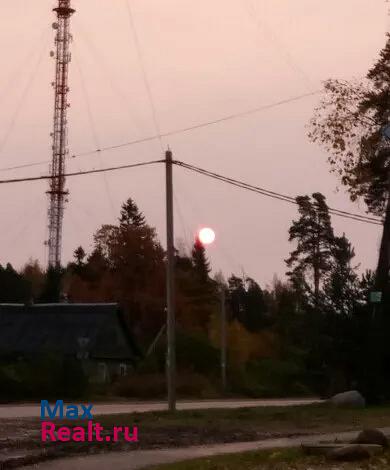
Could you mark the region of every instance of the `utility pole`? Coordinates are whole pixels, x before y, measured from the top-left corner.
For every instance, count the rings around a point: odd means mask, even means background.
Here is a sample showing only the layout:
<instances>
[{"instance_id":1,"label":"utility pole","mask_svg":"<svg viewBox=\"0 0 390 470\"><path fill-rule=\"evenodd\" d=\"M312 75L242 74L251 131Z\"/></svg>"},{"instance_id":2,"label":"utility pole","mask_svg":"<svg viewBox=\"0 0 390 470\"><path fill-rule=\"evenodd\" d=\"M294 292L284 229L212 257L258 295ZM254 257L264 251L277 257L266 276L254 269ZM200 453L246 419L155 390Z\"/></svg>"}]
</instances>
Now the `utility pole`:
<instances>
[{"instance_id":1,"label":"utility pole","mask_svg":"<svg viewBox=\"0 0 390 470\"><path fill-rule=\"evenodd\" d=\"M227 377L226 373L227 361L227 336L226 325L227 321L226 316L226 298L225 289L223 285L221 285L220 290L221 314L221 369L222 389L224 394L226 392L227 384Z\"/></svg>"},{"instance_id":2,"label":"utility pole","mask_svg":"<svg viewBox=\"0 0 390 470\"><path fill-rule=\"evenodd\" d=\"M57 16L57 22L53 24L53 28L56 32L55 44L56 46L55 56L56 64L55 81L53 83L55 94L54 121L52 137L53 141L52 149L53 153L50 169L51 178L50 183L50 187L47 193L49 196L50 204L48 212L49 224L49 237L47 241L49 256L48 262L50 267L56 268L60 266L61 262L63 217L64 213L64 205L68 192L65 187L65 160L68 154L67 130L68 130L67 122L68 96L69 89L68 84L69 65L71 60L70 47L71 38L70 31L70 18L75 11L71 6L71 0L58 0L58 6L53 10Z\"/></svg>"},{"instance_id":3,"label":"utility pole","mask_svg":"<svg viewBox=\"0 0 390 470\"><path fill-rule=\"evenodd\" d=\"M167 268L166 279L167 311L167 375L168 403L169 411L173 412L176 411L176 358L175 335L176 331L175 318L175 261L174 238L173 198L173 168L172 153L169 149L166 153L166 214L167 236Z\"/></svg>"}]
</instances>

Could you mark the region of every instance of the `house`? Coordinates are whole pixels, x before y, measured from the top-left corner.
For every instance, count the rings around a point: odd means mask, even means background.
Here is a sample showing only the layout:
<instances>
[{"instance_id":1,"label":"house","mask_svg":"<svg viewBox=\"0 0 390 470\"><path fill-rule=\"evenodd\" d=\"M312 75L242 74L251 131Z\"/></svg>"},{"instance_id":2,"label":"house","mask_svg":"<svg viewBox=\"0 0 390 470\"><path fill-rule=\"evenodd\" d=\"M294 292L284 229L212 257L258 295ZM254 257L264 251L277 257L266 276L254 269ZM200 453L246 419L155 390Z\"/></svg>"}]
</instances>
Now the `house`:
<instances>
[{"instance_id":1,"label":"house","mask_svg":"<svg viewBox=\"0 0 390 470\"><path fill-rule=\"evenodd\" d=\"M118 376L124 376L135 364L140 355L139 351L125 323L120 309L117 304L64 304L41 304L31 305L9 304L0 304L0 359L15 358L29 359L47 354L55 354L64 357L76 358L81 361L84 370L91 382L107 382Z\"/></svg>"}]
</instances>

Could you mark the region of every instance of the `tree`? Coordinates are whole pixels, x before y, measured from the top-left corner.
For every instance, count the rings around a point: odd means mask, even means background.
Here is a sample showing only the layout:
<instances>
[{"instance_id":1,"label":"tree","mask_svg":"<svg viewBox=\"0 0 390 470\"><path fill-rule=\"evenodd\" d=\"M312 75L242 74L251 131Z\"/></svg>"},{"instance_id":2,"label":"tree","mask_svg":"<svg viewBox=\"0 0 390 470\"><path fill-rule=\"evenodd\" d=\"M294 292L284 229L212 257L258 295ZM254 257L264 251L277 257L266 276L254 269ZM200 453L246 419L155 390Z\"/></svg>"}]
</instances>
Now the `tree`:
<instances>
[{"instance_id":1,"label":"tree","mask_svg":"<svg viewBox=\"0 0 390 470\"><path fill-rule=\"evenodd\" d=\"M267 326L269 322L267 318L268 308L266 303L264 294L258 283L251 278L247 277L245 280L233 275L228 279L228 299L233 319L237 320L248 330L254 332L258 331Z\"/></svg>"},{"instance_id":2,"label":"tree","mask_svg":"<svg viewBox=\"0 0 390 470\"><path fill-rule=\"evenodd\" d=\"M355 256L355 252L351 244L345 236L334 238L331 250L330 273L325 282L324 288L324 292L327 304L333 313L348 315L352 315L356 305L362 299L359 290L359 280L356 271L356 267L352 267L352 261Z\"/></svg>"},{"instance_id":3,"label":"tree","mask_svg":"<svg viewBox=\"0 0 390 470\"><path fill-rule=\"evenodd\" d=\"M31 300L37 300L40 296L44 287L45 281L45 273L37 260L30 259L25 265L22 269L21 274L25 280L29 283L30 287L30 294Z\"/></svg>"},{"instance_id":4,"label":"tree","mask_svg":"<svg viewBox=\"0 0 390 470\"><path fill-rule=\"evenodd\" d=\"M84 265L84 262L86 257L86 253L84 249L80 246L74 252L74 258L77 266L80 268Z\"/></svg>"},{"instance_id":5,"label":"tree","mask_svg":"<svg viewBox=\"0 0 390 470\"><path fill-rule=\"evenodd\" d=\"M64 269L60 267L49 267L47 271L42 293L39 299L38 299L40 303L57 303L61 301L62 293L62 281L64 274Z\"/></svg>"},{"instance_id":6,"label":"tree","mask_svg":"<svg viewBox=\"0 0 390 470\"><path fill-rule=\"evenodd\" d=\"M347 82L339 80L328 80L325 84L325 95L312 120L309 136L312 141L321 144L329 153L328 159L332 170L340 177L341 183L347 187L352 200L362 197L366 203L369 211L377 215L386 215L377 271L376 287L381 290L387 290L389 281L390 256L389 252L390 238L390 160L389 144L384 145L381 129L389 123L390 113L390 34L377 62L369 71L364 82Z\"/></svg>"},{"instance_id":7,"label":"tree","mask_svg":"<svg viewBox=\"0 0 390 470\"><path fill-rule=\"evenodd\" d=\"M92 254L88 256L83 269L74 271L74 275L70 282L70 294L73 300L90 301L94 298L98 301L119 302L127 315L128 320L140 333L144 339L148 338L158 331L163 321L165 298L165 279L164 252L157 238L156 230L147 224L143 216L132 199L128 199L122 207L120 217L117 225L104 225L94 234L94 248Z\"/></svg>"},{"instance_id":8,"label":"tree","mask_svg":"<svg viewBox=\"0 0 390 470\"><path fill-rule=\"evenodd\" d=\"M4 269L0 264L0 302L24 302L28 301L31 295L31 287L26 279L14 269L9 262Z\"/></svg>"},{"instance_id":9,"label":"tree","mask_svg":"<svg viewBox=\"0 0 390 470\"><path fill-rule=\"evenodd\" d=\"M128 226L130 225L137 228L145 226L145 218L138 208L137 204L130 198L122 205L119 219L121 226Z\"/></svg>"},{"instance_id":10,"label":"tree","mask_svg":"<svg viewBox=\"0 0 390 470\"><path fill-rule=\"evenodd\" d=\"M288 267L293 269L286 274L291 278L293 283L303 283L309 296L313 297L315 306L319 306L320 294L320 289L324 274L329 270L334 236L327 204L324 196L319 193L313 193L312 199L308 196L301 196L296 199L300 216L299 220L294 221L289 231L289 241L293 241L297 243L297 248L291 253L289 258L286 262Z\"/></svg>"},{"instance_id":11,"label":"tree","mask_svg":"<svg viewBox=\"0 0 390 470\"><path fill-rule=\"evenodd\" d=\"M228 298L233 319L236 319L242 323L244 323L245 302L245 298L246 294L243 278L232 275L228 280L228 288L229 286L228 294Z\"/></svg>"},{"instance_id":12,"label":"tree","mask_svg":"<svg viewBox=\"0 0 390 470\"><path fill-rule=\"evenodd\" d=\"M267 326L267 307L265 301L263 292L258 283L251 278L247 278L246 305L245 325L248 330L254 332L258 331Z\"/></svg>"},{"instance_id":13,"label":"tree","mask_svg":"<svg viewBox=\"0 0 390 470\"><path fill-rule=\"evenodd\" d=\"M199 281L205 283L209 281L209 274L211 271L210 264L208 260L206 255L206 251L204 246L198 238L195 241L192 252L192 260L194 269Z\"/></svg>"}]
</instances>

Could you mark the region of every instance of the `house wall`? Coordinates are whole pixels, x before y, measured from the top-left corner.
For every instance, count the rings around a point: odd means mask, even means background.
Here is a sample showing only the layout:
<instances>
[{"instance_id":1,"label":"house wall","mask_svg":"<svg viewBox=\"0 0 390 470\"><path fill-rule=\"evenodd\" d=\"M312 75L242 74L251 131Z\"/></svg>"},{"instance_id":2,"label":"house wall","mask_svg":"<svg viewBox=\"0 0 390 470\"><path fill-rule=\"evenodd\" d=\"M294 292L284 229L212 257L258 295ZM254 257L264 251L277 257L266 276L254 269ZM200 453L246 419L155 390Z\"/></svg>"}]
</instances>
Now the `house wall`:
<instances>
[{"instance_id":1,"label":"house wall","mask_svg":"<svg viewBox=\"0 0 390 470\"><path fill-rule=\"evenodd\" d=\"M115 380L116 378L126 376L128 375L132 368L132 364L124 361L88 360L83 362L83 368L91 383L100 384L109 383Z\"/></svg>"}]
</instances>

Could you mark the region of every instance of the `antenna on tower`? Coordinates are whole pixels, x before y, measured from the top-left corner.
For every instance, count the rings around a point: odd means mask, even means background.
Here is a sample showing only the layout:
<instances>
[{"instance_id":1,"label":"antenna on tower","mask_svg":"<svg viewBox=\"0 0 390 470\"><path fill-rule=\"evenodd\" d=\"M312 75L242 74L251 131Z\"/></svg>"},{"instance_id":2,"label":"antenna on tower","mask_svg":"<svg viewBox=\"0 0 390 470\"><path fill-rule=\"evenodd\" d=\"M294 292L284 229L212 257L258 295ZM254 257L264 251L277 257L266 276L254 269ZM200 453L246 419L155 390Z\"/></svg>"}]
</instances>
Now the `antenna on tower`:
<instances>
[{"instance_id":1,"label":"antenna on tower","mask_svg":"<svg viewBox=\"0 0 390 470\"><path fill-rule=\"evenodd\" d=\"M58 6L53 10L57 16L57 21L51 25L56 33L55 42L56 50L54 54L56 63L54 89L55 93L54 116L54 126L52 136L52 161L50 167L51 180L48 192L49 200L48 220L49 236L47 243L49 253L48 260L49 267L57 267L61 266L62 235L64 207L68 193L65 187L65 161L68 154L68 143L67 139L68 127L67 123L68 95L69 90L68 83L69 65L71 60L70 47L71 38L70 31L70 18L75 11L71 6L71 0L58 0Z\"/></svg>"}]
</instances>

